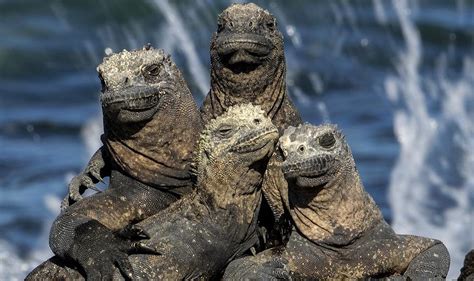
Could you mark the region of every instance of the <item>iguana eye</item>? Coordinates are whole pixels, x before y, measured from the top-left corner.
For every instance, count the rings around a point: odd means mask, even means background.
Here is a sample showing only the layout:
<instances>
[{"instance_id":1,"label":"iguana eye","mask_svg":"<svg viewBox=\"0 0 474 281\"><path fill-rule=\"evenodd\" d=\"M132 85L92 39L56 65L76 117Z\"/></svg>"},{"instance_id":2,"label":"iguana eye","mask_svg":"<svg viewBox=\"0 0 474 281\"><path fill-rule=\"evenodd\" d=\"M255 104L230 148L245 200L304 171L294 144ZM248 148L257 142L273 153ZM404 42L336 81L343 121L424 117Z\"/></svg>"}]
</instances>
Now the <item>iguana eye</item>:
<instances>
[{"instance_id":1,"label":"iguana eye","mask_svg":"<svg viewBox=\"0 0 474 281\"><path fill-rule=\"evenodd\" d=\"M318 142L320 143L318 144L325 148L330 148L334 145L336 141L333 134L331 133L327 133L325 134L319 138Z\"/></svg>"},{"instance_id":2,"label":"iguana eye","mask_svg":"<svg viewBox=\"0 0 474 281\"><path fill-rule=\"evenodd\" d=\"M148 65L144 67L143 68L143 72L145 75L152 76L158 76L160 72L160 65L156 64L150 64L152 65Z\"/></svg>"},{"instance_id":3,"label":"iguana eye","mask_svg":"<svg viewBox=\"0 0 474 281\"><path fill-rule=\"evenodd\" d=\"M230 136L233 130L233 127L229 125L223 125L219 127L217 131L219 136L222 137L226 137Z\"/></svg>"}]
</instances>

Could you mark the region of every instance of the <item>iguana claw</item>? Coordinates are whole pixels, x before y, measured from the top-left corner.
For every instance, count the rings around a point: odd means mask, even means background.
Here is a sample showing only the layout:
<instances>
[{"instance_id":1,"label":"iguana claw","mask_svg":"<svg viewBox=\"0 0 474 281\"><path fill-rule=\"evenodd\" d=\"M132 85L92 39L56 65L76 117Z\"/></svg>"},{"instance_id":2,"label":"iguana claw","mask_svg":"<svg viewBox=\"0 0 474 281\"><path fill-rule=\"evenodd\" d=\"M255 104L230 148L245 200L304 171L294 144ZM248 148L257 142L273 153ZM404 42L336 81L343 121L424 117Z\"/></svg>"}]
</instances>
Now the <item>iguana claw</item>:
<instances>
[{"instance_id":1,"label":"iguana claw","mask_svg":"<svg viewBox=\"0 0 474 281\"><path fill-rule=\"evenodd\" d=\"M90 169L89 171L88 169L88 174L90 174L93 179L97 182L101 182L104 183L104 180L100 174L100 171L95 169Z\"/></svg>"},{"instance_id":2,"label":"iguana claw","mask_svg":"<svg viewBox=\"0 0 474 281\"><path fill-rule=\"evenodd\" d=\"M161 253L159 252L154 248L145 244L142 242L134 242L133 244L132 242L131 252L133 253L135 252L143 254L161 255Z\"/></svg>"},{"instance_id":3,"label":"iguana claw","mask_svg":"<svg viewBox=\"0 0 474 281\"><path fill-rule=\"evenodd\" d=\"M82 193L87 189L93 190L97 192L101 192L101 190L96 187L94 182L89 175L90 174L82 173L72 178L72 179L68 186L69 191L67 197L63 201L64 208L74 203L83 199Z\"/></svg>"},{"instance_id":4,"label":"iguana claw","mask_svg":"<svg viewBox=\"0 0 474 281\"><path fill-rule=\"evenodd\" d=\"M124 238L132 240L143 239L149 239L150 235L145 230L138 226L136 225L130 224L118 232L118 235Z\"/></svg>"}]
</instances>

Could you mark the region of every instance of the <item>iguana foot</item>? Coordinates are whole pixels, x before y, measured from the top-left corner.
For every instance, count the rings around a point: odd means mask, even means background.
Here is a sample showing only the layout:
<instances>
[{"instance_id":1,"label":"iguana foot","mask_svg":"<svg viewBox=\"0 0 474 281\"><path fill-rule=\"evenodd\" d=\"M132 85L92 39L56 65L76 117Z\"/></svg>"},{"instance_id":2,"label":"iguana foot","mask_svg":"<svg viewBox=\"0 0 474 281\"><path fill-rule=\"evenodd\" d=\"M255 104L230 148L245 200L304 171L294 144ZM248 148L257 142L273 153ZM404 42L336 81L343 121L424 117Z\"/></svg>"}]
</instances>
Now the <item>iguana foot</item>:
<instances>
[{"instance_id":1,"label":"iguana foot","mask_svg":"<svg viewBox=\"0 0 474 281\"><path fill-rule=\"evenodd\" d=\"M72 178L72 179L68 186L69 191L67 196L63 200L61 206L62 210L76 202L84 198L82 195L86 189L91 189L97 192L101 192L101 190L96 187L95 184L96 183L103 180L99 175L92 171L84 172Z\"/></svg>"},{"instance_id":2,"label":"iguana foot","mask_svg":"<svg viewBox=\"0 0 474 281\"><path fill-rule=\"evenodd\" d=\"M426 280L428 277L431 280L445 280L447 274L449 269L450 261L450 257L447 249L444 245L440 243L433 246L429 248L420 254L411 261L406 271L404 272L403 276L410 280Z\"/></svg>"},{"instance_id":3,"label":"iguana foot","mask_svg":"<svg viewBox=\"0 0 474 281\"><path fill-rule=\"evenodd\" d=\"M119 236L125 239L148 239L151 237L150 236L145 230L138 226L137 225L129 224L124 228L117 233Z\"/></svg>"},{"instance_id":4,"label":"iguana foot","mask_svg":"<svg viewBox=\"0 0 474 281\"><path fill-rule=\"evenodd\" d=\"M230 263L226 269L222 280L291 280L290 274L287 268L287 261L281 258L272 258L271 260L264 262L259 262L254 260L254 257L248 257L244 258L238 259Z\"/></svg>"},{"instance_id":5,"label":"iguana foot","mask_svg":"<svg viewBox=\"0 0 474 281\"><path fill-rule=\"evenodd\" d=\"M144 231L140 231L138 227L127 227L136 231L119 231L116 235L109 230L95 221L91 221L82 225L76 229L76 235L71 250L71 257L79 263L86 273L87 279L94 280L112 279L117 268L125 279L134 279L134 274L133 269L127 255L134 253L145 254L159 254L156 250L140 241L144 239ZM127 238L120 236L127 233Z\"/></svg>"}]
</instances>

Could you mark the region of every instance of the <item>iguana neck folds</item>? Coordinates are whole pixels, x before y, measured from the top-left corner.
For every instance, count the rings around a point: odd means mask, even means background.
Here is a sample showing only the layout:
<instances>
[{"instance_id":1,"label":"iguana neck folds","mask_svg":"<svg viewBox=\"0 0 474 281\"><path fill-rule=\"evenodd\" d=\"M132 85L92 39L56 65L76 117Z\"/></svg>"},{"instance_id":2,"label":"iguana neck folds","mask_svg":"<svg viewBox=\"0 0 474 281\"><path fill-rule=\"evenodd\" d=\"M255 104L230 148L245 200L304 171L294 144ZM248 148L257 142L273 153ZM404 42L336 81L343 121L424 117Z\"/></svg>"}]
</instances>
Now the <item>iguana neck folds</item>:
<instances>
[{"instance_id":1,"label":"iguana neck folds","mask_svg":"<svg viewBox=\"0 0 474 281\"><path fill-rule=\"evenodd\" d=\"M342 135L334 126L327 125L315 126L305 124L296 128L292 127L286 130L280 141L281 148L286 156L283 164L283 170L288 181L288 195L287 204L295 224L301 233L314 242L340 246L349 244L381 220L382 216L374 202L365 192L355 167L351 152Z\"/></svg>"}]
</instances>

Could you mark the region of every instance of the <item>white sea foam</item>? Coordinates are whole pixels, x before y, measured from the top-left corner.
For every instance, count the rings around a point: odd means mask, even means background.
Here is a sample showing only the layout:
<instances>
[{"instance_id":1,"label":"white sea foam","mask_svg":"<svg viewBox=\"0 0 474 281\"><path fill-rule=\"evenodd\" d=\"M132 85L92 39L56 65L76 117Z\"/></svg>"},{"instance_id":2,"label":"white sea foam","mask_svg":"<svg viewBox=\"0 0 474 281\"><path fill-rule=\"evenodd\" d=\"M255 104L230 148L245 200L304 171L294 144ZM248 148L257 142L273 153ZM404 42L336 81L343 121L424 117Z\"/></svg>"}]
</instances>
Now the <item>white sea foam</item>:
<instances>
[{"instance_id":1,"label":"white sea foam","mask_svg":"<svg viewBox=\"0 0 474 281\"><path fill-rule=\"evenodd\" d=\"M474 110L474 59L468 56L464 58L464 68L457 79L447 78L445 72L446 62L444 56L440 56L436 77L431 79L421 75L420 66L422 58L423 48L418 30L411 20L408 6L405 0L392 0L407 47L400 52L397 66L397 75L388 77L385 82L385 87L388 98L395 104L394 123L395 134L400 144L400 155L391 175L389 198L393 214L393 226L396 232L413 234L437 238L445 243L451 253L451 267L448 278L457 277L465 255L474 245L473 213L472 206L474 182Z\"/></svg>"},{"instance_id":2,"label":"white sea foam","mask_svg":"<svg viewBox=\"0 0 474 281\"><path fill-rule=\"evenodd\" d=\"M209 89L209 77L207 69L200 60L192 37L184 24L184 20L177 10L166 0L154 0L153 3L157 10L160 10L167 20L169 27L174 32L169 32L168 34L175 38L176 42L180 45L175 45L175 47L180 49L186 56L188 67L197 85L202 96L206 95Z\"/></svg>"},{"instance_id":3,"label":"white sea foam","mask_svg":"<svg viewBox=\"0 0 474 281\"><path fill-rule=\"evenodd\" d=\"M14 281L19 280L23 280L29 272L42 262L50 258L53 254L48 246L49 228L44 228L40 238L38 239L37 243L38 247L34 249L25 257L20 257L16 252L13 246L6 241L0 239L0 280L9 280ZM52 224L52 220L58 215L60 207L61 199L50 194L46 194L43 198L42 202L50 213L50 220L45 224L49 226Z\"/></svg>"}]
</instances>

